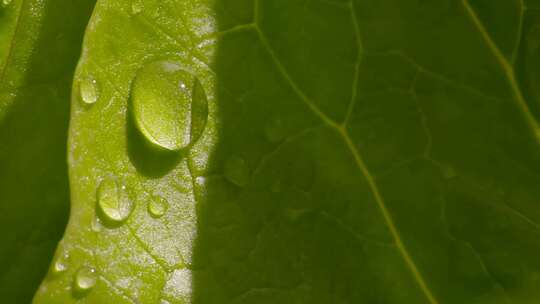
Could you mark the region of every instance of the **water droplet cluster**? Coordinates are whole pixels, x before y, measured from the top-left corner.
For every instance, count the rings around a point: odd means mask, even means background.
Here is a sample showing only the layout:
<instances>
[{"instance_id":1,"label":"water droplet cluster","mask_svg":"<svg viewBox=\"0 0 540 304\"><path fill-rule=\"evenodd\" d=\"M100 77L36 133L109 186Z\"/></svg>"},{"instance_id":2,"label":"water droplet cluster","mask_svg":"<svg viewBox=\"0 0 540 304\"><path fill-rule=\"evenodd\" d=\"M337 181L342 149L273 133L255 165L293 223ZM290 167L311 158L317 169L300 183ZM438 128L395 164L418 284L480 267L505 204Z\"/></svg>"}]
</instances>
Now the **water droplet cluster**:
<instances>
[{"instance_id":1,"label":"water droplet cluster","mask_svg":"<svg viewBox=\"0 0 540 304\"><path fill-rule=\"evenodd\" d=\"M95 268L90 266L82 266L75 271L73 279L73 290L74 294L79 295L86 294L96 285L98 277L97 272ZM51 271L54 276L58 276L62 275L68 271L69 267L69 262L70 256L66 252L55 259L51 267Z\"/></svg>"}]
</instances>

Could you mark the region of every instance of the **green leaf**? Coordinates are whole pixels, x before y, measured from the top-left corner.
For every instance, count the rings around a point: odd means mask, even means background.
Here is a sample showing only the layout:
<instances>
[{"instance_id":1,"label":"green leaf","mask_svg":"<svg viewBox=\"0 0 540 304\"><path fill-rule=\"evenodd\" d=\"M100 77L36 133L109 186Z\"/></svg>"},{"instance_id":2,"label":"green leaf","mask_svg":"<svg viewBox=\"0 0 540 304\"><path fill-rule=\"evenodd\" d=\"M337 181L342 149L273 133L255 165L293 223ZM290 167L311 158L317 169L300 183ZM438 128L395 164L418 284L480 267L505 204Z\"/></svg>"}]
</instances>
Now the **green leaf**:
<instances>
[{"instance_id":1,"label":"green leaf","mask_svg":"<svg viewBox=\"0 0 540 304\"><path fill-rule=\"evenodd\" d=\"M50 274L35 297L34 303L391 303L537 303L540 299L540 236L539 232L540 136L538 121L540 5L537 1L424 0L243 0L231 1L120 0L99 2L90 23L74 85L69 151L72 215Z\"/></svg>"},{"instance_id":2,"label":"green leaf","mask_svg":"<svg viewBox=\"0 0 540 304\"><path fill-rule=\"evenodd\" d=\"M67 130L69 118L69 97L70 85L82 42L82 35L92 7L92 1L80 1L76 3L60 0L32 1L13 0L3 1L0 7L0 228L0 265L0 300L5 303L29 303L46 272L54 251L66 225L69 207L66 153Z\"/></svg>"}]
</instances>

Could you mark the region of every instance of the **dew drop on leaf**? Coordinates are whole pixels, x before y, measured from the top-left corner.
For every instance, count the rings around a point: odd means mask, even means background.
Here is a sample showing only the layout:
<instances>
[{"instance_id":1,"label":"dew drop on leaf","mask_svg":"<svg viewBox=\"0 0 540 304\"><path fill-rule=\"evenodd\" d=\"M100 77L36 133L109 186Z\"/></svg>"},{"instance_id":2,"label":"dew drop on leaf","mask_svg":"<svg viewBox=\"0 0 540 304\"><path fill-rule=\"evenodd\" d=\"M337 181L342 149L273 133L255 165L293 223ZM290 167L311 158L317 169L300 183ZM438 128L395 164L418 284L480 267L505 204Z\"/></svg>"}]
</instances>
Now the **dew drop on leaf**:
<instances>
[{"instance_id":1,"label":"dew drop on leaf","mask_svg":"<svg viewBox=\"0 0 540 304\"><path fill-rule=\"evenodd\" d=\"M99 96L99 88L97 82L94 78L90 77L86 77L81 80L79 84L80 97L83 103L90 105L90 104L94 104L98 100Z\"/></svg>"},{"instance_id":2,"label":"dew drop on leaf","mask_svg":"<svg viewBox=\"0 0 540 304\"><path fill-rule=\"evenodd\" d=\"M74 287L77 292L86 292L90 290L95 286L97 279L97 274L95 269L91 267L85 266L83 266L76 272L75 277Z\"/></svg>"},{"instance_id":3,"label":"dew drop on leaf","mask_svg":"<svg viewBox=\"0 0 540 304\"><path fill-rule=\"evenodd\" d=\"M198 176L197 178L196 176L195 183L197 187L201 187L201 188L206 186L207 182L207 181L206 177L202 176Z\"/></svg>"},{"instance_id":4,"label":"dew drop on leaf","mask_svg":"<svg viewBox=\"0 0 540 304\"><path fill-rule=\"evenodd\" d=\"M125 195L125 186L119 186L117 181L113 179L104 179L101 183L98 189L97 197L99 210L99 214L105 218L103 220L114 223L120 223L126 220L129 216L133 208L133 203Z\"/></svg>"},{"instance_id":5,"label":"dew drop on leaf","mask_svg":"<svg viewBox=\"0 0 540 304\"><path fill-rule=\"evenodd\" d=\"M161 197L157 196L152 198L148 204L148 211L152 217L157 218L162 217L167 211L169 207L169 204L167 200Z\"/></svg>"},{"instance_id":6,"label":"dew drop on leaf","mask_svg":"<svg viewBox=\"0 0 540 304\"><path fill-rule=\"evenodd\" d=\"M170 151L178 151L184 149L193 144L199 139L206 125L208 117L208 103L206 94L198 78L188 71L182 68L180 64L173 61L163 60L147 64L138 71L131 92L131 103L133 116L138 129L149 142L159 148Z\"/></svg>"},{"instance_id":7,"label":"dew drop on leaf","mask_svg":"<svg viewBox=\"0 0 540 304\"><path fill-rule=\"evenodd\" d=\"M97 217L96 216L92 222L91 227L92 231L96 232L100 232L102 230L102 226L103 226L100 219Z\"/></svg>"},{"instance_id":8,"label":"dew drop on leaf","mask_svg":"<svg viewBox=\"0 0 540 304\"><path fill-rule=\"evenodd\" d=\"M52 269L53 274L55 274L57 275L62 273L66 271L68 267L67 262L67 261L69 257L67 254L64 254L55 259Z\"/></svg>"},{"instance_id":9,"label":"dew drop on leaf","mask_svg":"<svg viewBox=\"0 0 540 304\"><path fill-rule=\"evenodd\" d=\"M232 183L238 186L242 187L248 184L250 177L250 170L245 160L237 156L233 156L228 159L225 164L224 169L224 177Z\"/></svg>"},{"instance_id":10,"label":"dew drop on leaf","mask_svg":"<svg viewBox=\"0 0 540 304\"><path fill-rule=\"evenodd\" d=\"M62 273L67 270L67 266L64 261L59 259L55 261L53 267L53 271L55 274L59 274Z\"/></svg>"}]
</instances>

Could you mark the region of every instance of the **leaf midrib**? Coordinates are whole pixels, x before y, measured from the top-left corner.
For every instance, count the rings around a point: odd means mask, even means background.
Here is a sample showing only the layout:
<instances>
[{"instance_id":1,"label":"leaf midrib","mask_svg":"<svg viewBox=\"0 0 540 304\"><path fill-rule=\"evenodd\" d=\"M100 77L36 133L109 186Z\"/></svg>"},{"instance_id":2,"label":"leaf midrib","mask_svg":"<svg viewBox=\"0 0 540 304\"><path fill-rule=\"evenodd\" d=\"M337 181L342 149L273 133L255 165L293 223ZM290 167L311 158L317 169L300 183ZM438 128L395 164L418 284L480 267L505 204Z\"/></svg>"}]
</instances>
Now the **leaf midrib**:
<instances>
[{"instance_id":1,"label":"leaf midrib","mask_svg":"<svg viewBox=\"0 0 540 304\"><path fill-rule=\"evenodd\" d=\"M254 20L253 27L258 35L261 42L279 71L299 98L307 105L309 109L325 123L337 131L344 141L355 160L357 166L368 183L368 185L374 197L393 238L396 246L408 268L418 285L430 304L440 304L428 286L406 247L402 239L391 215L381 194L373 176L366 165L361 154L355 146L346 129L346 124L355 101L351 100L344 123L338 123L331 119L314 104L293 80L288 72L275 53L265 35L259 26L260 0L255 0L254 11ZM349 0L347 7L353 11L353 0ZM355 29L355 34L357 38L361 37L359 29ZM356 14L353 12L351 17L356 18ZM360 42L357 41L357 45L361 46Z\"/></svg>"}]
</instances>

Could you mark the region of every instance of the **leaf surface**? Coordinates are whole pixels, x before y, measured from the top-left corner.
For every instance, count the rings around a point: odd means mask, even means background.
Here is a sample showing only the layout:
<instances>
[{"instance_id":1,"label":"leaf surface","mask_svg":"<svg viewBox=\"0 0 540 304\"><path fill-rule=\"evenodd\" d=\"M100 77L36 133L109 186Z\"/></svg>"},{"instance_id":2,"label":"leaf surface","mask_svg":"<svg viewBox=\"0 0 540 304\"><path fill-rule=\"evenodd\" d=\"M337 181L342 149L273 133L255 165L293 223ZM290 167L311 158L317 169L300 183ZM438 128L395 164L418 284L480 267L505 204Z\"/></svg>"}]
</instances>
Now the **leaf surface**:
<instances>
[{"instance_id":1,"label":"leaf surface","mask_svg":"<svg viewBox=\"0 0 540 304\"><path fill-rule=\"evenodd\" d=\"M434 0L351 0L125 1L99 1L85 40L83 55L75 78L69 156L73 210L67 232L56 256L70 255L67 271L47 277L34 303L416 303L536 303L540 298L539 170L540 166L540 135L537 118L540 26L539 1ZM205 109L200 102L178 108L169 100L199 100L191 79L198 79L207 99L208 120L198 119ZM81 291L81 270L96 279L94 287ZM204 126L201 138L183 136ZM187 108L197 115L184 115ZM188 145L184 138L196 138Z\"/></svg>"}]
</instances>

